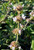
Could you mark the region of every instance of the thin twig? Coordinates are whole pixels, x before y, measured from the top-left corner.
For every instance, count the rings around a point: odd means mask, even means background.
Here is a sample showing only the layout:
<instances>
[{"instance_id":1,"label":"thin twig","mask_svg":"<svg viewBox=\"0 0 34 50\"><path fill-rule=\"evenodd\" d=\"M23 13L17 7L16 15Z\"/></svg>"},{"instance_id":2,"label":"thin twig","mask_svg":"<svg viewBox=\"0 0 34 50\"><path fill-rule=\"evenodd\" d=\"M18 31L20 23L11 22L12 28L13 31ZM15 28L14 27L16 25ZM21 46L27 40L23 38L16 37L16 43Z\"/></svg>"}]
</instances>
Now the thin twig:
<instances>
[{"instance_id":1,"label":"thin twig","mask_svg":"<svg viewBox=\"0 0 34 50\"><path fill-rule=\"evenodd\" d=\"M31 19L25 24L25 28L30 21L31 21L33 17L28 18Z\"/></svg>"}]
</instances>

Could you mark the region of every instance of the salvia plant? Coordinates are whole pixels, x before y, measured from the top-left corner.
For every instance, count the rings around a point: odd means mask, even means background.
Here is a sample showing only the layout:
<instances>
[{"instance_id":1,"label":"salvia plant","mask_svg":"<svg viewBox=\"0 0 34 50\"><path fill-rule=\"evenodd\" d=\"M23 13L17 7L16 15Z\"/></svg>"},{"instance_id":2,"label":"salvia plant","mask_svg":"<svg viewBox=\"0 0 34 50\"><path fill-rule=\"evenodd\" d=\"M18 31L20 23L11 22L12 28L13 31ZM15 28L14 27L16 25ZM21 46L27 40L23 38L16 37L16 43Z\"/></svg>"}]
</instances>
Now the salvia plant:
<instances>
[{"instance_id":1,"label":"salvia plant","mask_svg":"<svg viewBox=\"0 0 34 50\"><path fill-rule=\"evenodd\" d=\"M18 0L3 0L1 1L0 2L0 49L2 50L4 48L8 49L9 50L34 50L34 1L32 0L20 0L22 1ZM7 47L8 48L6 48L6 47Z\"/></svg>"}]
</instances>

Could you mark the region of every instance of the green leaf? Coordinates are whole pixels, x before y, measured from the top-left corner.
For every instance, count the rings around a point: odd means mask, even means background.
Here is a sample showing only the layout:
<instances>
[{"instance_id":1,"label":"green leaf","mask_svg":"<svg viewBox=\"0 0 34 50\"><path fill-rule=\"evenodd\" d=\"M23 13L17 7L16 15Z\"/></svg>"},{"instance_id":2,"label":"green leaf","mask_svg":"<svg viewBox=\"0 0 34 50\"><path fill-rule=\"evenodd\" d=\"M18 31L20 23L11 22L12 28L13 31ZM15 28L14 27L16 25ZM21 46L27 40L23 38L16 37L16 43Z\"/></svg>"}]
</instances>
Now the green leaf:
<instances>
[{"instance_id":1,"label":"green leaf","mask_svg":"<svg viewBox=\"0 0 34 50\"><path fill-rule=\"evenodd\" d=\"M34 50L34 40L32 40L31 49L32 50Z\"/></svg>"}]
</instances>

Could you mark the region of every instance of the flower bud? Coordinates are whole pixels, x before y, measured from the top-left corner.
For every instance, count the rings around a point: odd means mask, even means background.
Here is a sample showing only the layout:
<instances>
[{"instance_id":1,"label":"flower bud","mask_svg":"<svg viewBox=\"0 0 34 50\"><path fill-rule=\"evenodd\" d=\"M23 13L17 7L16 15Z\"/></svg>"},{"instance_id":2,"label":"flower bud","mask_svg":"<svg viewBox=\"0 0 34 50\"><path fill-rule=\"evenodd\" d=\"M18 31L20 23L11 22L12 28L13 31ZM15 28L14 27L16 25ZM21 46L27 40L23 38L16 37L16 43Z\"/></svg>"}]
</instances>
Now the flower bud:
<instances>
[{"instance_id":1,"label":"flower bud","mask_svg":"<svg viewBox=\"0 0 34 50\"><path fill-rule=\"evenodd\" d=\"M22 15L22 19L25 20L26 18L26 17L23 13Z\"/></svg>"},{"instance_id":2,"label":"flower bud","mask_svg":"<svg viewBox=\"0 0 34 50\"><path fill-rule=\"evenodd\" d=\"M18 20L19 23L22 19L23 18L19 15L15 16L15 18L14 16L13 21L17 23Z\"/></svg>"},{"instance_id":3,"label":"flower bud","mask_svg":"<svg viewBox=\"0 0 34 50\"><path fill-rule=\"evenodd\" d=\"M16 44L16 41L12 41L10 45L13 45L11 46L17 48L19 46L17 42Z\"/></svg>"},{"instance_id":4,"label":"flower bud","mask_svg":"<svg viewBox=\"0 0 34 50\"><path fill-rule=\"evenodd\" d=\"M16 7L18 11L21 11L23 7L21 5L17 5Z\"/></svg>"},{"instance_id":5,"label":"flower bud","mask_svg":"<svg viewBox=\"0 0 34 50\"><path fill-rule=\"evenodd\" d=\"M18 50L21 50L21 46L17 47L20 49Z\"/></svg>"},{"instance_id":6,"label":"flower bud","mask_svg":"<svg viewBox=\"0 0 34 50\"><path fill-rule=\"evenodd\" d=\"M27 22L31 21L29 20L31 19L26 19Z\"/></svg>"},{"instance_id":7,"label":"flower bud","mask_svg":"<svg viewBox=\"0 0 34 50\"><path fill-rule=\"evenodd\" d=\"M16 16L15 18L14 16L13 21L16 22L17 20Z\"/></svg>"},{"instance_id":8,"label":"flower bud","mask_svg":"<svg viewBox=\"0 0 34 50\"><path fill-rule=\"evenodd\" d=\"M17 34L21 34L21 29L16 28L11 32L14 33L16 35Z\"/></svg>"}]
</instances>

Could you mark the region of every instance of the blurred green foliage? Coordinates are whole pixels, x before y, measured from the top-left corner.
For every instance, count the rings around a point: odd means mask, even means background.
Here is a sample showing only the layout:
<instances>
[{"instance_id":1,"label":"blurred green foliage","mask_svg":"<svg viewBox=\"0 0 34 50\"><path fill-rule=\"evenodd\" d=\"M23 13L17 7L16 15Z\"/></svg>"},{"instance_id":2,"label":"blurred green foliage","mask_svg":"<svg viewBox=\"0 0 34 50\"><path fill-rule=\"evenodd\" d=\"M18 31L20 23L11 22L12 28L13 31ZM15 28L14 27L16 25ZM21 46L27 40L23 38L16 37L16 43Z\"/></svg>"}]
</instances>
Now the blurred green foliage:
<instances>
[{"instance_id":1,"label":"blurred green foliage","mask_svg":"<svg viewBox=\"0 0 34 50\"><path fill-rule=\"evenodd\" d=\"M9 6L9 1L7 2L2 2L1 0L0 5L0 48L2 48L6 49L2 46L5 45L8 47L8 45L12 42L10 41L16 40L15 36L16 37L14 34L13 35L11 31L15 28L17 28L17 24L14 22L13 21L11 18L17 15L18 13L14 11L12 10L14 9L10 9L9 14L8 12L8 16L4 16L6 15L8 10L7 7L13 8L11 7L13 6ZM23 45L22 49L26 50L27 50L29 46L31 46L31 50L33 50L34 50L34 28L34 24L30 22L29 24L28 22L27 28L26 26L25 31L23 28L21 36L19 36L19 42L22 47ZM13 0L12 3L15 4L21 2L22 2L21 5L23 3L25 5L22 11L22 13L24 13L27 17L31 16L28 14L34 9L32 8L34 5L34 0L19 0L21 1L17 0L19 1L15 0L16 1ZM25 24L25 21L20 22L23 24ZM27 6L30 5L29 7ZM24 48L25 48L26 49L24 49ZM33 48L33 49L32 49L32 48Z\"/></svg>"}]
</instances>

